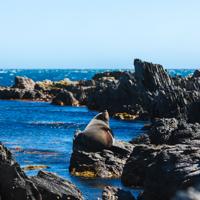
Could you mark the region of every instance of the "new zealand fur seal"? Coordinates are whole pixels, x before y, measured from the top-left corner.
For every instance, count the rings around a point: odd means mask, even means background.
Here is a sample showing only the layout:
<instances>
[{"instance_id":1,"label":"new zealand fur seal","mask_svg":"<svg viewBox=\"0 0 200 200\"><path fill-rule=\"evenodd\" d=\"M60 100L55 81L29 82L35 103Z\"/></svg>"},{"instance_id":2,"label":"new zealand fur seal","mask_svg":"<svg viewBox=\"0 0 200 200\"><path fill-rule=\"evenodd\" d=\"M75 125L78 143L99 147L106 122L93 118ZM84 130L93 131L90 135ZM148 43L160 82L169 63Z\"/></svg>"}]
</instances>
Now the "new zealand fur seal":
<instances>
[{"instance_id":1,"label":"new zealand fur seal","mask_svg":"<svg viewBox=\"0 0 200 200\"><path fill-rule=\"evenodd\" d=\"M78 133L74 141L74 146L76 146L76 143L79 147L81 145L83 148L89 151L98 151L104 149L109 148L113 145L114 141L114 136L112 131L109 126L109 115L107 111L103 111L105 112L100 113L93 118L86 127L84 131Z\"/></svg>"}]
</instances>

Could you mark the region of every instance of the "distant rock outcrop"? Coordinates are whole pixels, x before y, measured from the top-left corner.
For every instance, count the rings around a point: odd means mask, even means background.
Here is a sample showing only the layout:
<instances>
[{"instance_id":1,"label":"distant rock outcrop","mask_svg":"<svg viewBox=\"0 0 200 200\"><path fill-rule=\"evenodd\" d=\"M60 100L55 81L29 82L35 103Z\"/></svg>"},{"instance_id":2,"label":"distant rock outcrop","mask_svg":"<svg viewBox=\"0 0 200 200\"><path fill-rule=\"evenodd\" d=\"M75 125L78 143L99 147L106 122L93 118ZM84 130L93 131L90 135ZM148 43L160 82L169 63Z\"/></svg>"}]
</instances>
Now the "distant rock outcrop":
<instances>
[{"instance_id":1,"label":"distant rock outcrop","mask_svg":"<svg viewBox=\"0 0 200 200\"><path fill-rule=\"evenodd\" d=\"M121 113L125 116L135 116L131 119L140 119L145 120L157 117L162 118L160 117L170 118L174 117L179 118L183 118L191 122L199 122L200 118L198 114L200 107L200 81L199 70L196 70L192 76L183 77L179 76L171 77L165 69L161 65L143 61L139 59L134 59L135 72L129 71L119 71L98 73L90 80L73 81L66 79L59 81L52 81L46 80L35 83L33 80L25 77L16 77L14 87L0 87L0 99L24 99L46 101L50 101L58 105L70 105L74 106L81 105L85 105L90 109L99 111L108 110L109 113L114 116L120 116L119 119L128 119L123 117ZM195 112L194 116L191 112Z\"/></svg>"},{"instance_id":2,"label":"distant rock outcrop","mask_svg":"<svg viewBox=\"0 0 200 200\"><path fill-rule=\"evenodd\" d=\"M79 104L78 100L75 98L71 92L65 90L60 92L54 97L56 98L53 98L52 103L53 104L64 106L78 106Z\"/></svg>"},{"instance_id":3,"label":"distant rock outcrop","mask_svg":"<svg viewBox=\"0 0 200 200\"><path fill-rule=\"evenodd\" d=\"M164 69L161 65L144 62L136 58L134 62L135 68L135 73L125 72L121 73L117 83L113 82L112 84L105 86L101 85L96 87L95 92L91 94L88 98L88 107L92 109L101 110L107 109L111 113L128 113L136 116L143 119L144 115L146 119L148 115L149 118L162 117L173 117L189 119L188 113L191 108L193 104L200 101L200 80L197 75L184 78L178 77L170 77L168 73ZM200 117L196 117L193 121L198 121Z\"/></svg>"},{"instance_id":4,"label":"distant rock outcrop","mask_svg":"<svg viewBox=\"0 0 200 200\"><path fill-rule=\"evenodd\" d=\"M34 90L35 86L35 82L31 79L26 77L16 76L15 79L15 83L13 87L16 88L30 90Z\"/></svg>"}]
</instances>

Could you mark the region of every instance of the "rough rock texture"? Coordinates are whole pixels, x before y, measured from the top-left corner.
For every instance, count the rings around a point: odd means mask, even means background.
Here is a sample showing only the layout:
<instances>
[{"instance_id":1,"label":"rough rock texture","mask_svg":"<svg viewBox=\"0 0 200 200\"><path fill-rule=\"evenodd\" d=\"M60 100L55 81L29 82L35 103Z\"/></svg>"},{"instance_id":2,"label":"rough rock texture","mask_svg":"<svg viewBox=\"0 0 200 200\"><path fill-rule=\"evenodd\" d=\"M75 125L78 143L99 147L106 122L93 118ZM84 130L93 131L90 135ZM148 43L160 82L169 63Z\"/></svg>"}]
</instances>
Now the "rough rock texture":
<instances>
[{"instance_id":1,"label":"rough rock texture","mask_svg":"<svg viewBox=\"0 0 200 200\"><path fill-rule=\"evenodd\" d=\"M193 75L193 77L197 78L200 77L200 70L198 69L197 71L196 69Z\"/></svg>"},{"instance_id":2,"label":"rough rock texture","mask_svg":"<svg viewBox=\"0 0 200 200\"><path fill-rule=\"evenodd\" d=\"M143 135L131 142L134 143L142 143L158 145L166 144L171 145L180 144L184 144L199 145L200 143L200 124L196 123L195 124L189 123L183 120L178 120L174 118L164 118L160 119L157 119L153 120L151 125L147 128L150 129L146 131L145 135Z\"/></svg>"},{"instance_id":3,"label":"rough rock texture","mask_svg":"<svg viewBox=\"0 0 200 200\"><path fill-rule=\"evenodd\" d=\"M29 178L23 171L20 167L18 163L13 159L11 153L7 148L0 144L0 194L1 200L40 200L67 199L81 200L83 198L80 192L74 185L67 181L53 174L45 172L39 172L38 176Z\"/></svg>"},{"instance_id":4,"label":"rough rock texture","mask_svg":"<svg viewBox=\"0 0 200 200\"><path fill-rule=\"evenodd\" d=\"M111 114L120 113L128 113L134 115L144 116L145 112L146 120L147 115L152 118L157 117L176 117L188 119L188 111L193 103L200 101L200 81L199 77L193 76L184 78L178 77L170 77L168 73L165 71L161 65L154 64L135 59L134 63L135 67L135 73L127 72L122 73L118 78L116 82L112 82L111 84L103 85L97 85L95 91L88 98L88 103L87 105L90 109L103 110L107 109ZM195 119L195 121L199 119L198 115Z\"/></svg>"},{"instance_id":5,"label":"rough rock texture","mask_svg":"<svg viewBox=\"0 0 200 200\"><path fill-rule=\"evenodd\" d=\"M194 185L196 183L200 181L200 168L199 164L200 160L200 151L198 146L194 147L195 146L187 145L180 144L172 146L164 145L158 146L140 145L135 147L126 164L123 171L122 177L122 181L125 185L130 186L135 186L144 187L144 191L139 199L144 200L170 200L175 194L178 190L182 190Z\"/></svg>"},{"instance_id":6,"label":"rough rock texture","mask_svg":"<svg viewBox=\"0 0 200 200\"><path fill-rule=\"evenodd\" d=\"M119 188L108 186L104 188L102 195L102 200L135 200L134 196L130 193L132 192L126 191L124 190Z\"/></svg>"},{"instance_id":7,"label":"rough rock texture","mask_svg":"<svg viewBox=\"0 0 200 200\"><path fill-rule=\"evenodd\" d=\"M113 132L109 125L109 115L107 110L96 115L88 124L85 129L85 130L77 132L74 137L73 144L73 150L70 161L70 165L69 169L72 174L76 176L95 177L109 178L112 177L120 177L122 172L123 167L133 148L133 145L127 142L115 141Z\"/></svg>"},{"instance_id":8,"label":"rough rock texture","mask_svg":"<svg viewBox=\"0 0 200 200\"><path fill-rule=\"evenodd\" d=\"M174 146L166 147L166 149L162 149L156 156L152 162L147 169L146 175L144 183L144 191L140 199L149 200L168 200L172 198L175 194L177 190L182 190L191 186L200 181L200 168L199 164L200 160L200 151L199 147L194 147L190 145L176 145Z\"/></svg>"},{"instance_id":9,"label":"rough rock texture","mask_svg":"<svg viewBox=\"0 0 200 200\"><path fill-rule=\"evenodd\" d=\"M198 185L197 185L193 187L190 187L186 190L178 191L176 194L171 200L199 200L200 198L200 186Z\"/></svg>"},{"instance_id":10,"label":"rough rock texture","mask_svg":"<svg viewBox=\"0 0 200 200\"><path fill-rule=\"evenodd\" d=\"M200 169L199 165L200 161L199 151L200 143L200 124L196 123L188 123L184 120L178 120L174 118L164 118L153 120L151 125L146 126L144 129L145 133L132 141L135 146L123 169L122 178L121 178L124 185L138 187L144 187L144 191L139 200L170 200L175 195L176 191L184 189L194 185L196 182L200 181Z\"/></svg>"},{"instance_id":11,"label":"rough rock texture","mask_svg":"<svg viewBox=\"0 0 200 200\"><path fill-rule=\"evenodd\" d=\"M76 176L93 177L100 177L105 178L116 177L120 177L122 173L123 168L126 161L132 151L133 147L134 146L129 143L116 141L114 145L111 148L96 152L89 152L77 145L76 144L73 148L73 152L71 156L70 165L69 169L72 174Z\"/></svg>"},{"instance_id":12,"label":"rough rock texture","mask_svg":"<svg viewBox=\"0 0 200 200\"><path fill-rule=\"evenodd\" d=\"M149 90L147 91L153 92L162 89L172 88L174 84L173 81L168 74L161 65L157 64L154 64L146 62L142 62L141 60L137 59L134 60L135 72L135 77L139 86L144 90Z\"/></svg>"},{"instance_id":13,"label":"rough rock texture","mask_svg":"<svg viewBox=\"0 0 200 200\"><path fill-rule=\"evenodd\" d=\"M28 78L20 77L16 77L15 83L13 87L0 87L0 99L26 99L48 101L53 101L59 105L77 105L76 101L67 100L76 98L80 105L86 105L88 108L100 111L108 110L111 115L115 115L118 113L125 113L125 116L136 116L133 118L145 120L150 118L161 117L170 118L174 117L179 118L183 118L193 123L200 121L200 115L198 115L200 108L200 81L199 70L196 70L192 76L184 77L177 76L171 77L164 68L160 65L142 61L138 59L134 59L135 72L123 72L119 71L99 73L94 76L92 80L73 81L66 79L59 81L51 81L47 80L40 82L35 82ZM192 115L193 111L196 114ZM70 96L68 92L72 93Z\"/></svg>"},{"instance_id":14,"label":"rough rock texture","mask_svg":"<svg viewBox=\"0 0 200 200\"><path fill-rule=\"evenodd\" d=\"M31 79L26 77L16 76L15 79L15 83L13 87L15 88L24 89L30 90L34 90L35 86L35 82Z\"/></svg>"},{"instance_id":15,"label":"rough rock texture","mask_svg":"<svg viewBox=\"0 0 200 200\"><path fill-rule=\"evenodd\" d=\"M71 106L78 106L79 104L79 102L75 98L71 92L64 90L66 91L63 91L59 92L56 96L52 101L53 104L62 105L62 106L66 105Z\"/></svg>"},{"instance_id":16,"label":"rough rock texture","mask_svg":"<svg viewBox=\"0 0 200 200\"><path fill-rule=\"evenodd\" d=\"M11 153L1 144L0 145L0 195L2 200L28 200L26 199L35 200L42 200L41 196L39 192L34 183L30 181L30 180L20 168L20 167L12 157Z\"/></svg>"},{"instance_id":17,"label":"rough rock texture","mask_svg":"<svg viewBox=\"0 0 200 200\"><path fill-rule=\"evenodd\" d=\"M83 200L83 198L81 192L71 183L70 182L59 177L54 174L48 172L40 171L39 171L37 176L32 177L31 179L38 189L42 197L42 200L53 200L57 199L64 200L68 199L73 200Z\"/></svg>"},{"instance_id":18,"label":"rough rock texture","mask_svg":"<svg viewBox=\"0 0 200 200\"><path fill-rule=\"evenodd\" d=\"M151 145L138 145L134 147L133 151L127 161L123 169L123 172L121 178L122 183L127 186L136 187L143 187L146 176L148 166L153 162L158 152L160 152L163 147L158 147Z\"/></svg>"}]
</instances>

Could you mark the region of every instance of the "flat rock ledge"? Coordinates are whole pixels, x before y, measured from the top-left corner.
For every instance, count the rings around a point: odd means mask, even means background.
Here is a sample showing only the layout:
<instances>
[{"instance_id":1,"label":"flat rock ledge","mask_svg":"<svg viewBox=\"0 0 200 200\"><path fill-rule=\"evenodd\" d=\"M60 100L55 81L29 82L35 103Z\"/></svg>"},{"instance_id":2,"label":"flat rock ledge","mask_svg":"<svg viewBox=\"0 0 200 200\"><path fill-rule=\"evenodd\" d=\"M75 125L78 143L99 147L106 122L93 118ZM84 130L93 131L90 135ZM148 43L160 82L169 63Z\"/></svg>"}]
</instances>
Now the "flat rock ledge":
<instances>
[{"instance_id":1,"label":"flat rock ledge","mask_svg":"<svg viewBox=\"0 0 200 200\"><path fill-rule=\"evenodd\" d=\"M64 200L68 199L71 200L83 200L81 192L70 182L59 177L54 174L48 172L44 172L40 171L37 176L33 177L28 177L20 167L18 163L14 160L10 151L4 146L0 142L0 199L3 200L53 200L57 199Z\"/></svg>"},{"instance_id":2,"label":"flat rock ledge","mask_svg":"<svg viewBox=\"0 0 200 200\"><path fill-rule=\"evenodd\" d=\"M111 148L96 152L88 152L87 150L80 146L76 145L74 145L73 150L73 152L71 156L70 165L69 169L72 175L86 177L95 178L93 177L110 178L117 178L121 177L122 171L127 159L132 151L133 147L133 145L127 142L116 141L114 145Z\"/></svg>"},{"instance_id":3,"label":"flat rock ledge","mask_svg":"<svg viewBox=\"0 0 200 200\"><path fill-rule=\"evenodd\" d=\"M120 188L110 186L106 186L103 191L102 194L102 200L135 200L135 199L131 192L130 191L126 191Z\"/></svg>"}]
</instances>

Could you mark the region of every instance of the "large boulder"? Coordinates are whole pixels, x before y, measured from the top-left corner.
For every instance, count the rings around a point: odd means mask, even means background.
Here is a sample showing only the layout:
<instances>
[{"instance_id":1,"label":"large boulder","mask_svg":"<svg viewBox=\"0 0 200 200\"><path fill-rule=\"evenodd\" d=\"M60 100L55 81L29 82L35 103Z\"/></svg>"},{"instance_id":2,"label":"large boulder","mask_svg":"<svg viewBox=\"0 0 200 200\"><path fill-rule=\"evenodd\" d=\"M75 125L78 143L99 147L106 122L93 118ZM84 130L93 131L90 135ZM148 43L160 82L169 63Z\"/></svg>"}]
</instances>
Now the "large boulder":
<instances>
[{"instance_id":1,"label":"large boulder","mask_svg":"<svg viewBox=\"0 0 200 200\"><path fill-rule=\"evenodd\" d=\"M79 104L78 100L76 100L76 99L71 92L64 90L62 91L60 91L55 97L54 99L53 97L52 104L54 104L64 106L64 105L69 106L78 106Z\"/></svg>"},{"instance_id":2,"label":"large boulder","mask_svg":"<svg viewBox=\"0 0 200 200\"><path fill-rule=\"evenodd\" d=\"M144 184L144 191L140 199L147 200L170 200L175 194L179 190L183 190L191 186L200 181L200 165L199 167L200 159L200 151L199 147L195 147L190 145L177 145L173 146L169 146L164 149L157 154L147 169Z\"/></svg>"},{"instance_id":3,"label":"large boulder","mask_svg":"<svg viewBox=\"0 0 200 200\"><path fill-rule=\"evenodd\" d=\"M64 200L68 199L73 200L83 200L83 198L81 192L70 182L54 174L49 172L39 171L37 176L30 177L32 178L31 179L38 189L42 197L42 200L53 200L57 199Z\"/></svg>"},{"instance_id":4,"label":"large boulder","mask_svg":"<svg viewBox=\"0 0 200 200\"><path fill-rule=\"evenodd\" d=\"M149 126L147 132L146 130L145 134L140 136L131 142L134 143L140 144L142 143L158 145L166 144L170 145L181 144L187 144L196 145L200 143L200 124L196 123L195 124L191 123L188 123L184 120L178 120L174 118L164 118L160 119L157 119L153 120L151 125Z\"/></svg>"},{"instance_id":5,"label":"large boulder","mask_svg":"<svg viewBox=\"0 0 200 200\"><path fill-rule=\"evenodd\" d=\"M200 76L200 70L198 69L194 71L193 76L195 78L199 78Z\"/></svg>"},{"instance_id":6,"label":"large boulder","mask_svg":"<svg viewBox=\"0 0 200 200\"><path fill-rule=\"evenodd\" d=\"M158 146L140 145L135 147L132 153L127 161L123 170L122 177L122 183L127 186L138 187L143 187L144 191L139 198L141 200L169 200L175 195L177 191L186 189L194 185L200 181L200 168L199 164L200 160L200 153L199 146L194 146L188 145L181 144L172 146L164 145Z\"/></svg>"},{"instance_id":7,"label":"large boulder","mask_svg":"<svg viewBox=\"0 0 200 200\"><path fill-rule=\"evenodd\" d=\"M106 186L103 191L102 194L102 200L135 200L134 196L132 195L130 191L126 191L122 189L110 186Z\"/></svg>"},{"instance_id":8,"label":"large boulder","mask_svg":"<svg viewBox=\"0 0 200 200\"><path fill-rule=\"evenodd\" d=\"M109 115L107 111L103 111L105 112L100 113L93 118L86 127L84 131L79 132L75 134L73 142L73 152L71 156L70 165L69 169L72 174L76 176L95 177L100 177L104 178L113 177L120 177L122 172L123 167L132 150L133 145L127 142L114 141L114 135L109 125Z\"/></svg>"},{"instance_id":9,"label":"large boulder","mask_svg":"<svg viewBox=\"0 0 200 200\"><path fill-rule=\"evenodd\" d=\"M48 172L44 172L40 171L37 176L32 177L28 177L20 167L18 163L14 160L9 150L0 143L0 199L3 200L46 200L63 199L82 200L83 198L81 192L70 182L59 177L54 174Z\"/></svg>"},{"instance_id":10,"label":"large boulder","mask_svg":"<svg viewBox=\"0 0 200 200\"><path fill-rule=\"evenodd\" d=\"M15 88L24 89L30 90L34 90L35 86L35 82L31 79L26 77L16 76L15 79L15 83L13 87Z\"/></svg>"},{"instance_id":11,"label":"large boulder","mask_svg":"<svg viewBox=\"0 0 200 200\"><path fill-rule=\"evenodd\" d=\"M180 77L171 77L164 69L161 65L145 62L138 59L134 59L135 73L129 72L121 73L117 78L117 82L114 81L109 84L103 81L103 76L109 77L110 73L99 74L95 76L96 82L96 86L95 91L89 94L87 105L90 109L101 110L107 109L111 114L122 113L126 113L137 116L140 118L144 119L144 113L146 117L145 118L166 117L168 118L177 117L188 119L188 111L193 103L200 101L200 80L192 76L184 78ZM198 120L199 118L194 118L194 120Z\"/></svg>"},{"instance_id":12,"label":"large boulder","mask_svg":"<svg viewBox=\"0 0 200 200\"><path fill-rule=\"evenodd\" d=\"M150 62L144 62L139 59L135 59L134 61L135 71L135 76L138 82L138 85L142 88L151 92L153 92L159 89L165 89L170 88L174 85L173 81L166 71L164 69L162 65L149 63Z\"/></svg>"},{"instance_id":13,"label":"large boulder","mask_svg":"<svg viewBox=\"0 0 200 200\"><path fill-rule=\"evenodd\" d=\"M25 93L25 90L16 88L15 89L13 88L1 88L0 91L0 99L22 99Z\"/></svg>"},{"instance_id":14,"label":"large boulder","mask_svg":"<svg viewBox=\"0 0 200 200\"><path fill-rule=\"evenodd\" d=\"M123 168L129 156L132 151L133 147L134 146L129 143L125 142L116 141L114 145L111 148L107 149L102 149L101 151L93 152L89 152L78 147L73 149L73 152L71 156L70 163L69 171L70 171L72 175L92 178L96 177L107 178L117 178L121 176Z\"/></svg>"},{"instance_id":15,"label":"large boulder","mask_svg":"<svg viewBox=\"0 0 200 200\"><path fill-rule=\"evenodd\" d=\"M35 200L42 200L40 193L35 185L25 174L21 169L17 162L13 159L11 154L10 151L1 144L0 145L0 195L2 200L28 200L26 199Z\"/></svg>"},{"instance_id":16,"label":"large boulder","mask_svg":"<svg viewBox=\"0 0 200 200\"><path fill-rule=\"evenodd\" d=\"M136 145L133 149L132 153L131 154L127 160L125 165L124 166L121 178L122 183L126 186L133 187L143 187L146 177L147 169L149 166L154 160L156 156L164 147L158 147L151 145Z\"/></svg>"}]
</instances>

